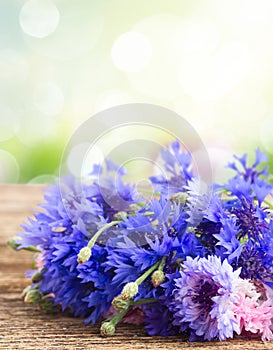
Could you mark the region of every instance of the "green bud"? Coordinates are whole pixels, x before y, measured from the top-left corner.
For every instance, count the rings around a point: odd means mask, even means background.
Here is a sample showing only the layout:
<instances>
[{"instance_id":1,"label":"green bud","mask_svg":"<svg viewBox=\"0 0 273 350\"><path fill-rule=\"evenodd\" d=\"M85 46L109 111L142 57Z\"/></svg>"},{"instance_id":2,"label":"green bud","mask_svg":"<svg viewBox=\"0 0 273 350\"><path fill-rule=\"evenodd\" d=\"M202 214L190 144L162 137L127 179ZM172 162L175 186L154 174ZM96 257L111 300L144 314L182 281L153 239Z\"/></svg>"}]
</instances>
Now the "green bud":
<instances>
[{"instance_id":1,"label":"green bud","mask_svg":"<svg viewBox=\"0 0 273 350\"><path fill-rule=\"evenodd\" d=\"M105 321L107 322L103 322L100 329L100 332L102 336L110 336L114 334L115 332L115 328L114 324L110 321Z\"/></svg>"},{"instance_id":2,"label":"green bud","mask_svg":"<svg viewBox=\"0 0 273 350\"><path fill-rule=\"evenodd\" d=\"M90 248L86 246L87 247L83 247L80 251L78 255L78 259L77 260L79 264L81 264L89 260L91 256L91 250Z\"/></svg>"},{"instance_id":3,"label":"green bud","mask_svg":"<svg viewBox=\"0 0 273 350\"><path fill-rule=\"evenodd\" d=\"M114 215L115 220L118 220L123 221L128 216L126 212L122 211L118 212Z\"/></svg>"},{"instance_id":4,"label":"green bud","mask_svg":"<svg viewBox=\"0 0 273 350\"><path fill-rule=\"evenodd\" d=\"M32 288L31 286L27 286L26 289L25 287L21 294L21 298L23 298L24 299L26 295Z\"/></svg>"},{"instance_id":5,"label":"green bud","mask_svg":"<svg viewBox=\"0 0 273 350\"><path fill-rule=\"evenodd\" d=\"M170 200L176 202L174 203L180 204L184 206L186 203L188 197L187 193L183 192L180 192L173 194L170 199Z\"/></svg>"},{"instance_id":6,"label":"green bud","mask_svg":"<svg viewBox=\"0 0 273 350\"><path fill-rule=\"evenodd\" d=\"M136 203L133 203L129 205L129 207L130 211L136 212L134 211L138 211L143 207L141 205Z\"/></svg>"},{"instance_id":7,"label":"green bud","mask_svg":"<svg viewBox=\"0 0 273 350\"><path fill-rule=\"evenodd\" d=\"M55 308L53 299L52 294L47 294L49 295L44 295L41 300L39 304L41 310L47 313L51 313L53 312Z\"/></svg>"},{"instance_id":8,"label":"green bud","mask_svg":"<svg viewBox=\"0 0 273 350\"><path fill-rule=\"evenodd\" d=\"M38 304L41 300L42 295L39 291L38 289L31 289L25 294L24 298L24 302L31 304Z\"/></svg>"},{"instance_id":9,"label":"green bud","mask_svg":"<svg viewBox=\"0 0 273 350\"><path fill-rule=\"evenodd\" d=\"M165 278L164 272L161 270L156 270L152 275L152 282L154 287L158 287L159 286L164 282Z\"/></svg>"},{"instance_id":10,"label":"green bud","mask_svg":"<svg viewBox=\"0 0 273 350\"><path fill-rule=\"evenodd\" d=\"M41 271L37 271L32 277L32 281L33 283L37 283L41 281L43 279L43 275Z\"/></svg>"},{"instance_id":11,"label":"green bud","mask_svg":"<svg viewBox=\"0 0 273 350\"><path fill-rule=\"evenodd\" d=\"M138 284L135 282L130 282L126 284L123 289L121 295L122 300L126 300L131 299L138 293Z\"/></svg>"},{"instance_id":12,"label":"green bud","mask_svg":"<svg viewBox=\"0 0 273 350\"><path fill-rule=\"evenodd\" d=\"M53 302L48 300L45 300L39 303L39 305L40 309L44 312L49 314L53 312L54 310L54 306Z\"/></svg>"},{"instance_id":13,"label":"green bud","mask_svg":"<svg viewBox=\"0 0 273 350\"><path fill-rule=\"evenodd\" d=\"M130 301L128 300L124 300L120 297L122 296L118 296L116 297L112 300L112 304L115 309L119 311L124 310L128 308L130 304Z\"/></svg>"},{"instance_id":14,"label":"green bud","mask_svg":"<svg viewBox=\"0 0 273 350\"><path fill-rule=\"evenodd\" d=\"M20 245L21 244L17 243L18 238L16 237L11 237L13 238L9 239L7 243L9 247L13 248L11 249L17 250L17 249Z\"/></svg>"}]
</instances>

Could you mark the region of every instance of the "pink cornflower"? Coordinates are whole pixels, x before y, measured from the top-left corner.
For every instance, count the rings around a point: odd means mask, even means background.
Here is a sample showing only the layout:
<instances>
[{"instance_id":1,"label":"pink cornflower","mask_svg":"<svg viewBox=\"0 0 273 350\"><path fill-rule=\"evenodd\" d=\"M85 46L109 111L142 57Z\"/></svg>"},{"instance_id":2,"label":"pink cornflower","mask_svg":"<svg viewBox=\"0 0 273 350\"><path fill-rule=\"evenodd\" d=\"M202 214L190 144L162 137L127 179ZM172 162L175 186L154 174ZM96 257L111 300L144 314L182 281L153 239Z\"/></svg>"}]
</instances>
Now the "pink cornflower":
<instances>
[{"instance_id":1,"label":"pink cornflower","mask_svg":"<svg viewBox=\"0 0 273 350\"><path fill-rule=\"evenodd\" d=\"M238 292L237 297L232 310L240 326L240 333L245 330L245 331L261 336L262 341L273 340L273 301L266 289L267 287L263 285L263 291L260 286L256 288L252 281L245 280L242 284L245 288L247 284L251 287L247 290L244 288ZM237 287L240 289L240 286ZM260 288L261 294L259 291Z\"/></svg>"}]
</instances>

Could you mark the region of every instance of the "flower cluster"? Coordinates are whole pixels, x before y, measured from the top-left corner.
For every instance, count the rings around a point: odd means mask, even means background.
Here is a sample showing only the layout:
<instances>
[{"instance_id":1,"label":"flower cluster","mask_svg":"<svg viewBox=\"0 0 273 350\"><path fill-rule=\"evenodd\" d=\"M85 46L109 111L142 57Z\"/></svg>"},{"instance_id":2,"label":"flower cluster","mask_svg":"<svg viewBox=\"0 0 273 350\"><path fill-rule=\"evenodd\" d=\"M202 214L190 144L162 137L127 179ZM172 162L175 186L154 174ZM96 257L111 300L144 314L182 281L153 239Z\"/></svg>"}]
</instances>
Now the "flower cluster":
<instances>
[{"instance_id":1,"label":"flower cluster","mask_svg":"<svg viewBox=\"0 0 273 350\"><path fill-rule=\"evenodd\" d=\"M273 221L271 196L273 187L265 164L268 158L258 149L254 163L250 165L246 156L236 157L228 166L236 173L225 185L214 184L201 189L201 181L194 172L191 156L176 141L162 152L166 176L154 176L150 178L154 191L148 198L137 193L136 186L123 182L125 171L108 161L106 169L96 166L92 175L93 182L79 183L71 176L52 186L46 191L45 200L40 211L23 226L24 231L8 243L17 250L24 249L35 252L34 269L27 272L33 283L23 293L25 301L37 305L48 312L60 309L85 318L86 323L101 323L101 335L113 335L118 322L126 322L144 326L148 334L165 336L176 335L187 336L191 341L220 340L236 337L259 337L264 341L273 340Z\"/></svg>"}]
</instances>

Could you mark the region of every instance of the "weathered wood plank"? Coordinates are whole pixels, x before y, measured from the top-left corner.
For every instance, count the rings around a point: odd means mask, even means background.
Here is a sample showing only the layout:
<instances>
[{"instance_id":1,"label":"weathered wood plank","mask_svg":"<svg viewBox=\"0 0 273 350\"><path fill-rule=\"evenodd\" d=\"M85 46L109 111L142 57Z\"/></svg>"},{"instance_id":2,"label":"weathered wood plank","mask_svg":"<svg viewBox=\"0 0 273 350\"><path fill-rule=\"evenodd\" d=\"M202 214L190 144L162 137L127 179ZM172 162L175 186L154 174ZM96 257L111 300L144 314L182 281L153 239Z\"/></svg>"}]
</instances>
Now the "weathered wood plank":
<instances>
[{"instance_id":1,"label":"weathered wood plank","mask_svg":"<svg viewBox=\"0 0 273 350\"><path fill-rule=\"evenodd\" d=\"M122 325L118 327L115 335L110 338L102 338L99 334L98 327L85 326L81 320L60 314L54 315L46 315L36 308L23 303L20 296L23 289L29 283L25 276L25 272L30 266L33 254L26 252L12 252L4 243L19 230L19 225L32 211L42 199L42 192L43 186L31 185L0 185L0 349L87 349L187 349L205 350L212 349L254 350L261 349L273 349L273 343L264 344L260 341L233 340L228 342L194 343L185 342L180 337L173 337L167 338L146 336L141 327Z\"/></svg>"},{"instance_id":2,"label":"weathered wood plank","mask_svg":"<svg viewBox=\"0 0 273 350\"><path fill-rule=\"evenodd\" d=\"M41 203L43 199L43 190L46 186L38 185L5 185L1 184L0 187L0 230L1 228L0 237L0 244L4 243L12 236L16 234L20 229L20 225L24 221L26 221L27 216L32 214L36 207L37 210L37 204Z\"/></svg>"}]
</instances>

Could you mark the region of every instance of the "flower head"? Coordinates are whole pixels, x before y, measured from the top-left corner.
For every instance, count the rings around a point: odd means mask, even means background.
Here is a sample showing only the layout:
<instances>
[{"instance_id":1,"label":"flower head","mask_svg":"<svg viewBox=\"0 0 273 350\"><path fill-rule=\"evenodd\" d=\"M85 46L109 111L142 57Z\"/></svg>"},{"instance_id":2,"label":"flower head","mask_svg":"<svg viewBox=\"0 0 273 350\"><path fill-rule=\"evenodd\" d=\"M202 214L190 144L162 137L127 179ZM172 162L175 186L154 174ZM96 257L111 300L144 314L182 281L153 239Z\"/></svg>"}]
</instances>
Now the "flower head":
<instances>
[{"instance_id":1,"label":"flower head","mask_svg":"<svg viewBox=\"0 0 273 350\"><path fill-rule=\"evenodd\" d=\"M273 340L273 326L272 322L273 318L273 304L272 291L267 292L268 287L267 287L262 284L256 286L252 281L247 280L244 287L242 284L238 286L238 293L234 304L232 310L240 326L240 332L244 331L259 335L263 341Z\"/></svg>"},{"instance_id":2,"label":"flower head","mask_svg":"<svg viewBox=\"0 0 273 350\"><path fill-rule=\"evenodd\" d=\"M188 184L188 181L194 177L193 168L193 161L190 153L182 149L178 141L172 142L172 144L161 151L161 156L164 162L164 168L166 171L168 176L153 176L149 178L155 186L161 191L159 192L166 194L166 193L173 194L180 192L183 186Z\"/></svg>"},{"instance_id":3,"label":"flower head","mask_svg":"<svg viewBox=\"0 0 273 350\"><path fill-rule=\"evenodd\" d=\"M138 284L135 282L128 282L123 288L121 295L121 299L123 300L127 300L133 298L138 292Z\"/></svg>"},{"instance_id":4,"label":"flower head","mask_svg":"<svg viewBox=\"0 0 273 350\"><path fill-rule=\"evenodd\" d=\"M182 331L187 327L191 329L196 336L201 336L206 340L210 340L214 338L221 340L228 338L232 338L234 331L239 332L239 325L231 308L233 302L235 287L239 282L239 276L240 270L234 271L226 260L222 263L219 257L213 256L206 258L197 258L193 259L188 257L181 267L181 277L175 280L176 287L173 292L174 325L180 326Z\"/></svg>"},{"instance_id":5,"label":"flower head","mask_svg":"<svg viewBox=\"0 0 273 350\"><path fill-rule=\"evenodd\" d=\"M100 329L100 332L102 336L110 336L114 334L115 332L115 325L109 321L105 322L103 322Z\"/></svg>"},{"instance_id":6,"label":"flower head","mask_svg":"<svg viewBox=\"0 0 273 350\"><path fill-rule=\"evenodd\" d=\"M96 183L80 185L72 175L54 186L50 186L45 195L45 201L42 205L44 210L35 214L34 219L30 219L28 223L23 226L24 232L18 234L17 244L19 249L31 247L39 250L42 258L42 278L37 285L40 292L46 295L53 293L55 305L61 305L63 311L68 310L76 316L82 316L87 317L85 321L94 323L110 308L112 299L121 290L113 289L111 284L113 275L112 268L106 271L104 265L107 258L107 252L104 247L112 231L104 231L92 249L92 254L87 244L100 228L107 224L116 213L131 203L133 190L120 181L118 189L122 199L122 208L120 208L115 198L117 194L113 185L113 178L109 175L110 179L109 184L105 180L103 190ZM114 206L109 206L108 202Z\"/></svg>"}]
</instances>

